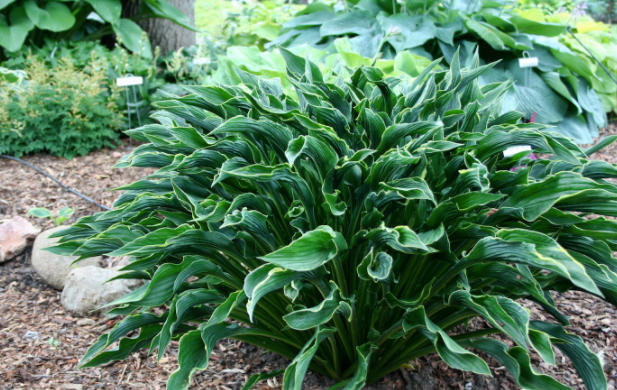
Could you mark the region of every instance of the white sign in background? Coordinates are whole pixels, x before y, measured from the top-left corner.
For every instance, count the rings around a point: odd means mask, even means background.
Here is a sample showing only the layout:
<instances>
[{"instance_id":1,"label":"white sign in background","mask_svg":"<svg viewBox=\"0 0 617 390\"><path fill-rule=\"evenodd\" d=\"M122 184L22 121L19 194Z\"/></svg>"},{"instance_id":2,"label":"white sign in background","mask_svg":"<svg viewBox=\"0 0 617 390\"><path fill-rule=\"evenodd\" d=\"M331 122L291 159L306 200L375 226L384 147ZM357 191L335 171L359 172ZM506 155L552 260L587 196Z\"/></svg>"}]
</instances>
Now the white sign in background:
<instances>
[{"instance_id":1,"label":"white sign in background","mask_svg":"<svg viewBox=\"0 0 617 390\"><path fill-rule=\"evenodd\" d=\"M523 145L519 146L516 146L510 147L503 151L503 154L505 158L510 157L518 153L525 151L531 151L532 149L530 145Z\"/></svg>"},{"instance_id":2,"label":"white sign in background","mask_svg":"<svg viewBox=\"0 0 617 390\"><path fill-rule=\"evenodd\" d=\"M130 76L126 77L121 77L116 79L117 86L120 87L128 86L141 85L143 84L143 77L139 76Z\"/></svg>"}]
</instances>

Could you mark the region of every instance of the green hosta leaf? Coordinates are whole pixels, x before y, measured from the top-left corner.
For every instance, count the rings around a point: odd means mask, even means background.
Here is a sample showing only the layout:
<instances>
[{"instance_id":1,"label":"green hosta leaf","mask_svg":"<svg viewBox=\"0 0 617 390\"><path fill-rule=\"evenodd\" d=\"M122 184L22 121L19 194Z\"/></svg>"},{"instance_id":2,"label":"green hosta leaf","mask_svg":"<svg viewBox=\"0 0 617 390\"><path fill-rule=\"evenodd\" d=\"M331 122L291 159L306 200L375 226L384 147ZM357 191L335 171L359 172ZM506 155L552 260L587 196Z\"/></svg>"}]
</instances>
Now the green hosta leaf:
<instances>
[{"instance_id":1,"label":"green hosta leaf","mask_svg":"<svg viewBox=\"0 0 617 390\"><path fill-rule=\"evenodd\" d=\"M420 239L417 234L406 226L401 226L394 228L388 228L383 225L380 228L371 230L364 236L373 242L375 247L378 247L382 245L387 245L398 251L406 253L429 252L430 250Z\"/></svg>"},{"instance_id":2,"label":"green hosta leaf","mask_svg":"<svg viewBox=\"0 0 617 390\"><path fill-rule=\"evenodd\" d=\"M503 41L498 33L498 29L489 27L487 24L479 22L469 18L465 18L465 23L468 28L476 33L490 45L493 49L498 50L505 50L506 48Z\"/></svg>"},{"instance_id":3,"label":"green hosta leaf","mask_svg":"<svg viewBox=\"0 0 617 390\"><path fill-rule=\"evenodd\" d=\"M260 299L270 292L281 289L291 282L299 278L303 277L303 274L292 270L280 268L273 264L264 264L251 272L245 279L243 288L249 300L247 303L247 310L250 317L252 318L255 309Z\"/></svg>"},{"instance_id":4,"label":"green hosta leaf","mask_svg":"<svg viewBox=\"0 0 617 390\"><path fill-rule=\"evenodd\" d=\"M326 327L322 328L318 326L314 335L309 339L300 352L294 359L286 369L283 380L283 387L292 390L300 390L302 386L302 383L310 364L317 351L319 346L323 340L335 332L335 329Z\"/></svg>"},{"instance_id":5,"label":"green hosta leaf","mask_svg":"<svg viewBox=\"0 0 617 390\"><path fill-rule=\"evenodd\" d=\"M466 258L471 263L503 260L504 261L519 263L552 271L569 279L578 286L588 291L601 295L595 284L586 273L582 265L575 260L560 246L552 239L544 234L520 229L501 230L496 239L489 237L480 240Z\"/></svg>"},{"instance_id":6,"label":"green hosta leaf","mask_svg":"<svg viewBox=\"0 0 617 390\"><path fill-rule=\"evenodd\" d=\"M190 21L186 15L181 11L172 5L168 2L164 0L144 0L144 3L159 17L166 18L183 27L196 32L201 32L192 26Z\"/></svg>"},{"instance_id":7,"label":"green hosta leaf","mask_svg":"<svg viewBox=\"0 0 617 390\"><path fill-rule=\"evenodd\" d=\"M168 345L171 341L174 332L179 324L182 324L193 307L204 304L222 303L223 299L216 291L203 289L187 290L178 296L172 301L167 319L162 327L158 340L158 361L162 358Z\"/></svg>"},{"instance_id":8,"label":"green hosta leaf","mask_svg":"<svg viewBox=\"0 0 617 390\"><path fill-rule=\"evenodd\" d=\"M111 25L113 30L119 37L123 45L131 51L136 53L140 53L146 59L152 58L152 51L150 42L146 34L138 24L129 19L120 19Z\"/></svg>"},{"instance_id":9,"label":"green hosta leaf","mask_svg":"<svg viewBox=\"0 0 617 390\"><path fill-rule=\"evenodd\" d=\"M193 374L198 371L204 370L208 367L209 357L211 350L207 350L203 340L200 330L194 330L185 334L180 340L178 354L178 362L179 368L170 375L167 384L168 388L181 389L183 390L189 387Z\"/></svg>"},{"instance_id":10,"label":"green hosta leaf","mask_svg":"<svg viewBox=\"0 0 617 390\"><path fill-rule=\"evenodd\" d=\"M508 20L515 25L519 33L538 35L548 37L552 37L557 36L565 32L565 26L561 24L545 23L539 22L529 19L523 17L518 15L514 15Z\"/></svg>"},{"instance_id":11,"label":"green hosta leaf","mask_svg":"<svg viewBox=\"0 0 617 390\"><path fill-rule=\"evenodd\" d=\"M415 328L419 328L423 335L433 343L440 357L450 366L454 368L486 375L491 375L487 364L479 357L463 348L427 317L424 307L421 306L405 314L403 325L404 332Z\"/></svg>"},{"instance_id":12,"label":"green hosta leaf","mask_svg":"<svg viewBox=\"0 0 617 390\"><path fill-rule=\"evenodd\" d=\"M546 362L552 365L555 365L555 358L551 343L550 338L546 333L538 331L533 329L529 329L529 338L533 346L543 359Z\"/></svg>"},{"instance_id":13,"label":"green hosta leaf","mask_svg":"<svg viewBox=\"0 0 617 390\"><path fill-rule=\"evenodd\" d=\"M528 221L533 221L556 204L558 209L560 201L564 201L572 199L578 204L577 200L583 201L581 195L591 193L588 191L599 191L607 201L617 199L614 187L600 184L590 179L584 178L579 174L571 172L561 172L541 182L530 184L516 188L515 190L502 207L522 208L524 218Z\"/></svg>"},{"instance_id":14,"label":"green hosta leaf","mask_svg":"<svg viewBox=\"0 0 617 390\"><path fill-rule=\"evenodd\" d=\"M15 1L16 0L0 0L0 10L4 9L5 8L9 5Z\"/></svg>"},{"instance_id":15,"label":"green hosta leaf","mask_svg":"<svg viewBox=\"0 0 617 390\"><path fill-rule=\"evenodd\" d=\"M38 218L50 218L53 216L52 215L51 211L45 208L33 208L28 211L27 215L32 215Z\"/></svg>"},{"instance_id":16,"label":"green hosta leaf","mask_svg":"<svg viewBox=\"0 0 617 390\"><path fill-rule=\"evenodd\" d=\"M344 13L334 19L325 22L321 25L320 30L321 36L327 36L349 34L353 34L362 35L370 32L373 27L375 20L369 12L356 10L348 13Z\"/></svg>"},{"instance_id":17,"label":"green hosta leaf","mask_svg":"<svg viewBox=\"0 0 617 390\"><path fill-rule=\"evenodd\" d=\"M374 254L372 249L371 251L363 260L358 267L358 274L360 278L365 280L384 281L388 279L391 273L393 260L391 256L384 252L379 252Z\"/></svg>"},{"instance_id":18,"label":"green hosta leaf","mask_svg":"<svg viewBox=\"0 0 617 390\"><path fill-rule=\"evenodd\" d=\"M285 371L283 370L275 370L277 371L272 371L265 373L257 374L253 375L250 377L242 388L242 390L250 390L261 380L273 378L280 375L283 375Z\"/></svg>"},{"instance_id":19,"label":"green hosta leaf","mask_svg":"<svg viewBox=\"0 0 617 390\"><path fill-rule=\"evenodd\" d=\"M71 28L75 23L75 18L68 7L61 3L54 1L46 2L44 9L40 8L34 0L27 0L24 4L25 12L29 18L38 28L55 32L65 31Z\"/></svg>"},{"instance_id":20,"label":"green hosta leaf","mask_svg":"<svg viewBox=\"0 0 617 390\"><path fill-rule=\"evenodd\" d=\"M90 360L123 336L136 329L146 326L156 324L163 322L166 318L153 315L155 314L145 312L128 316L114 327L110 332L99 337L99 339L92 345L90 347L80 362L80 366L85 367L93 366L97 364L89 364Z\"/></svg>"},{"instance_id":21,"label":"green hosta leaf","mask_svg":"<svg viewBox=\"0 0 617 390\"><path fill-rule=\"evenodd\" d=\"M117 347L111 349L100 353L95 357L89 361L87 365L96 366L106 364L116 360L120 360L125 359L133 353L150 345L161 329L161 325L147 325L141 327L139 335L131 338L127 337L120 340Z\"/></svg>"},{"instance_id":22,"label":"green hosta leaf","mask_svg":"<svg viewBox=\"0 0 617 390\"><path fill-rule=\"evenodd\" d=\"M377 348L376 346L370 343L366 343L356 348L358 359L358 366L352 378L351 377L343 389L344 390L359 390L365 387L368 370L369 362L371 355Z\"/></svg>"},{"instance_id":23,"label":"green hosta leaf","mask_svg":"<svg viewBox=\"0 0 617 390\"><path fill-rule=\"evenodd\" d=\"M4 15L0 14L0 45L9 51L18 51L23 44L29 32L33 29L34 25L26 13L25 9L22 7L14 7L9 14L9 22Z\"/></svg>"},{"instance_id":24,"label":"green hosta leaf","mask_svg":"<svg viewBox=\"0 0 617 390\"><path fill-rule=\"evenodd\" d=\"M530 326L534 329L543 332L556 339L562 340L566 343L555 343L555 346L563 353L570 358L577 371L583 380L587 388L594 390L603 390L607 389L606 378L600 360L596 354L590 351L583 341L581 337L567 332L559 325L538 321L531 321Z\"/></svg>"},{"instance_id":25,"label":"green hosta leaf","mask_svg":"<svg viewBox=\"0 0 617 390\"><path fill-rule=\"evenodd\" d=\"M310 271L316 269L347 249L347 245L344 239L339 233L334 231L328 226L322 226L314 230L308 232L287 246L280 249L265 256L259 257L262 260L289 270L300 271Z\"/></svg>"},{"instance_id":26,"label":"green hosta leaf","mask_svg":"<svg viewBox=\"0 0 617 390\"><path fill-rule=\"evenodd\" d=\"M331 289L329 294L321 303L314 307L295 311L285 315L283 318L290 328L298 330L306 330L314 328L327 323L337 311L341 305L346 305L349 310L351 310L348 303L342 300L338 287L333 283L331 283Z\"/></svg>"},{"instance_id":27,"label":"green hosta leaf","mask_svg":"<svg viewBox=\"0 0 617 390\"><path fill-rule=\"evenodd\" d=\"M109 23L115 23L120 18L122 11L122 5L120 0L85 0L90 4L91 4L95 11L100 15L102 19Z\"/></svg>"},{"instance_id":28,"label":"green hosta leaf","mask_svg":"<svg viewBox=\"0 0 617 390\"><path fill-rule=\"evenodd\" d=\"M467 307L476 312L488 321L495 327L502 330L506 333L520 346L527 349L531 342L527 334L528 332L529 314L520 306L512 300L502 297L497 297L485 295L481 296L474 296L466 291L461 290L452 294L449 299L449 304L459 304Z\"/></svg>"},{"instance_id":29,"label":"green hosta leaf","mask_svg":"<svg viewBox=\"0 0 617 390\"><path fill-rule=\"evenodd\" d=\"M522 347L515 347L508 350L506 345L499 341L490 339L480 338L473 340L469 340L461 343L471 348L475 348L488 354L494 358L510 372L514 377L518 384L525 388L536 390L552 389L553 390L567 390L571 388L561 384L551 377L537 372L531 365L531 360L528 353Z\"/></svg>"}]
</instances>

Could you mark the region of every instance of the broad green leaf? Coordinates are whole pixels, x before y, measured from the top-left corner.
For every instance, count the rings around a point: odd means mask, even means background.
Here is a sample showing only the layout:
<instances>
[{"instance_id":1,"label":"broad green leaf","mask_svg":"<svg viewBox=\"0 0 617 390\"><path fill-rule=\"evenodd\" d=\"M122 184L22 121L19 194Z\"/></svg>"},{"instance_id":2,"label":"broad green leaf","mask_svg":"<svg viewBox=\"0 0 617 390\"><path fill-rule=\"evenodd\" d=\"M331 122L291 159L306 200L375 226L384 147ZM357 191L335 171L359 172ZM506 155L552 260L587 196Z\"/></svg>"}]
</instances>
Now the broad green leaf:
<instances>
[{"instance_id":1,"label":"broad green leaf","mask_svg":"<svg viewBox=\"0 0 617 390\"><path fill-rule=\"evenodd\" d=\"M452 294L449 299L449 304L459 304L465 306L479 314L495 327L502 330L507 334L520 346L527 349L531 343L527 334L528 332L529 315L523 308L513 301L507 298L484 295L480 296L473 296L468 291L460 290Z\"/></svg>"},{"instance_id":2,"label":"broad green leaf","mask_svg":"<svg viewBox=\"0 0 617 390\"><path fill-rule=\"evenodd\" d=\"M138 53L147 59L152 58L152 51L150 42L146 34L139 25L129 19L124 19L124 18L116 21L112 26L114 33L119 37L121 42L126 48L135 53Z\"/></svg>"},{"instance_id":3,"label":"broad green leaf","mask_svg":"<svg viewBox=\"0 0 617 390\"><path fill-rule=\"evenodd\" d=\"M75 23L75 18L70 9L64 4L54 1L47 2L43 8L39 8L38 4L33 0L27 0L24 4L25 12L29 18L38 28L55 32L65 31L71 28Z\"/></svg>"},{"instance_id":4,"label":"broad green leaf","mask_svg":"<svg viewBox=\"0 0 617 390\"><path fill-rule=\"evenodd\" d=\"M479 357L463 348L438 326L427 317L424 307L421 306L410 311L405 315L403 323L403 330L406 332L412 329L418 328L422 334L434 344L439 355L450 367L467 371L471 371L480 374L491 375L487 364Z\"/></svg>"},{"instance_id":5,"label":"broad green leaf","mask_svg":"<svg viewBox=\"0 0 617 390\"><path fill-rule=\"evenodd\" d=\"M122 11L122 5L120 0L85 0L95 9L96 13L100 15L102 19L111 24L117 22L121 15Z\"/></svg>"},{"instance_id":6,"label":"broad green leaf","mask_svg":"<svg viewBox=\"0 0 617 390\"><path fill-rule=\"evenodd\" d=\"M334 231L328 226L321 226L316 229L306 233L296 240L292 241L289 245L260 258L262 260L286 269L297 271L310 271L316 269L347 249L347 245L344 239L339 233Z\"/></svg>"},{"instance_id":7,"label":"broad green leaf","mask_svg":"<svg viewBox=\"0 0 617 390\"><path fill-rule=\"evenodd\" d=\"M38 218L50 218L53 216L52 215L51 211L45 208L33 208L28 211L27 215L32 215Z\"/></svg>"},{"instance_id":8,"label":"broad green leaf","mask_svg":"<svg viewBox=\"0 0 617 390\"><path fill-rule=\"evenodd\" d=\"M34 25L33 23L27 15L25 9L22 7L15 7L10 12L8 22L4 15L0 14L0 46L4 47L6 50L15 52L21 48L29 32L33 29Z\"/></svg>"},{"instance_id":9,"label":"broad green leaf","mask_svg":"<svg viewBox=\"0 0 617 390\"><path fill-rule=\"evenodd\" d=\"M320 303L316 306L310 308L294 311L283 316L283 318L290 328L298 330L306 330L318 327L328 322L336 312L341 304L347 305L347 303L341 299L340 290L331 282L331 289L329 295Z\"/></svg>"},{"instance_id":10,"label":"broad green leaf","mask_svg":"<svg viewBox=\"0 0 617 390\"><path fill-rule=\"evenodd\" d=\"M305 376L311 362L323 340L331 335L335 332L334 328L323 327L325 328L317 327L317 328L314 334L307 342L302 349L285 370L283 381L283 388L291 390L300 390Z\"/></svg>"},{"instance_id":11,"label":"broad green leaf","mask_svg":"<svg viewBox=\"0 0 617 390\"><path fill-rule=\"evenodd\" d=\"M508 350L506 345L499 341L485 338L472 339L461 343L469 347L477 349L486 353L493 357L513 375L518 384L527 389L540 390L548 389L555 390L570 390L568 386L563 385L550 376L538 373L531 364L531 360L529 354L522 347L515 347Z\"/></svg>"},{"instance_id":12,"label":"broad green leaf","mask_svg":"<svg viewBox=\"0 0 617 390\"><path fill-rule=\"evenodd\" d=\"M606 378L600 360L596 354L590 351L583 341L581 337L567 332L560 325L552 324L540 321L531 321L530 326L534 329L545 333L553 338L564 341L555 343L555 345L560 351L571 359L572 363L588 388L594 390L605 390L607 387Z\"/></svg>"}]
</instances>

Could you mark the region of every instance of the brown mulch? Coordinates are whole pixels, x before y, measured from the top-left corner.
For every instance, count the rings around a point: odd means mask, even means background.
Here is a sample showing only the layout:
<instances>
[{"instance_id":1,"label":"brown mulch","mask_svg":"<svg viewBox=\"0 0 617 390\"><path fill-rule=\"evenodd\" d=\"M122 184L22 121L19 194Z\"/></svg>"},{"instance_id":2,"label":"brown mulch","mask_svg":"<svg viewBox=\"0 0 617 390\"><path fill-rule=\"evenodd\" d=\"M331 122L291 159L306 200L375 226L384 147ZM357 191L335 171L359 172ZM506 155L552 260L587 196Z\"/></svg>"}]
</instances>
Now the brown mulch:
<instances>
[{"instance_id":1,"label":"brown mulch","mask_svg":"<svg viewBox=\"0 0 617 390\"><path fill-rule=\"evenodd\" d=\"M177 343L173 342L160 363L145 352L135 353L125 360L95 368L79 369L76 364L91 344L115 323L115 319L91 317L79 318L64 310L60 303L60 292L47 286L30 267L30 249L13 260L0 265L0 389L164 389L167 378L177 367ZM114 150L102 150L70 161L46 155L27 156L22 159L43 169L76 190L110 207L118 194L107 190L141 179L148 172L143 169L111 169L112 165L127 151L126 147ZM0 221L19 215L24 217L31 207L45 207L55 211L67 206L77 210L70 223L82 216L98 212L99 208L66 191L30 168L13 161L0 158ZM558 306L572 320L568 330L581 336L593 351L603 356L610 390L614 390L617 377L617 315L614 307L590 295L577 292L555 295ZM436 354L411 362L412 368L399 369L368 389L466 389L519 389L512 377L495 360L487 359L493 371L493 378L449 369ZM210 368L196 375L190 389L238 390L243 386L248 376L285 367L288 361L253 346L225 339L212 355ZM586 388L567 359L556 349L557 365L553 367L541 362L537 356L531 357L537 369L576 389ZM327 389L334 382L314 374L308 374L304 384L306 389ZM592 157L617 163L617 143ZM263 389L280 388L281 377L257 385ZM28 217L32 223L44 229L52 227L52 221ZM546 319L542 311L529 304L533 319ZM605 130L604 135L617 133L617 126ZM27 337L26 332L36 332L35 337Z\"/></svg>"}]
</instances>

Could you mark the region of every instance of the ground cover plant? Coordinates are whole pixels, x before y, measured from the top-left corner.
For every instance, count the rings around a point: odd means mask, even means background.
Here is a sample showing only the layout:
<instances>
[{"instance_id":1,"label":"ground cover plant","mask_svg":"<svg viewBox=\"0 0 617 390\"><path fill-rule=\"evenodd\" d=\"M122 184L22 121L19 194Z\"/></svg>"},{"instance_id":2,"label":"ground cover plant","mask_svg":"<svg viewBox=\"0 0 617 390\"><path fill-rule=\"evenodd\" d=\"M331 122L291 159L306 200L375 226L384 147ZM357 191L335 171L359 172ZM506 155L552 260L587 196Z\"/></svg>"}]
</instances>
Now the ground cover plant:
<instances>
[{"instance_id":1,"label":"ground cover plant","mask_svg":"<svg viewBox=\"0 0 617 390\"><path fill-rule=\"evenodd\" d=\"M552 293L577 289L617 303L617 260L612 255L617 237L617 223L598 215L617 216L617 186L604 179L617 177L617 167L586 157L616 139L610 137L585 151L538 123L520 123L521 112L501 113L501 100L512 82L480 86L477 78L495 65L480 66L477 54L468 68L461 69L455 52L449 71L437 70L438 59L413 81L384 76L381 70L368 66L353 69L348 79L333 73L323 75L314 64L283 49L289 75L297 89L299 101L286 97L278 80L261 78L239 71L249 89L225 86L185 87L192 94L157 103L159 124L128 131L133 138L147 142L119 161L117 167L158 167L149 178L124 187L112 210L84 218L58 234L61 243L51 251L87 258L94 255L133 256L124 278L143 278L146 284L115 302L111 315L126 315L109 333L100 337L81 360L85 367L125 358L143 347L162 356L172 340L179 340L178 368L169 378L168 389L187 389L194 372L205 369L217 341L227 337L259 346L291 359L282 379L284 389L300 389L307 369L335 379L345 389L359 389L416 358L436 351L450 367L490 375L487 363L473 351L486 353L505 367L522 387L533 389L568 389L551 377L537 373L530 362L532 349L548 364L555 364L554 347L571 359L588 389L607 389L600 359L586 347L581 338L564 330L569 321L554 304ZM547 321L531 321L529 313L516 302L525 298L539 304L551 318ZM506 148L528 144L545 158L533 158L528 150L504 158ZM476 330L472 319L482 316L491 327ZM501 333L517 344L511 347L489 336ZM276 372L249 378L247 389L255 382Z\"/></svg>"},{"instance_id":2,"label":"ground cover plant","mask_svg":"<svg viewBox=\"0 0 617 390\"><path fill-rule=\"evenodd\" d=\"M617 86L584 50L574 50L562 41L569 37L565 26L570 23L574 32L578 34L588 31L589 23L571 17L571 13L560 13L555 17L545 14L537 8L522 10L515 8L516 4L508 1L485 2L472 0L445 2L412 0L397 2L382 0L348 1L345 9L336 9L320 2L315 2L297 14L295 18L282 25L281 35L271 43L290 48L305 44L327 51L332 51L332 45L341 37L349 38L351 48L363 56L372 58L377 55L390 60L404 51L433 60L443 56L449 63L455 51L461 47L460 57L463 64L468 64L476 48L480 48L481 63L490 63L503 58L502 64L483 76L480 83L488 84L509 79L515 81L505 99L504 112L513 109L523 112L527 121L535 114L538 121L555 126L555 130L581 143L590 143L598 134L598 129L606 125L606 117L603 111L609 112L617 108ZM539 58L539 67L520 69L517 60L525 55ZM592 48L601 44L601 40L590 38ZM607 53L601 53L601 62L607 57ZM597 22L593 29L607 29L598 27Z\"/></svg>"},{"instance_id":3,"label":"ground cover plant","mask_svg":"<svg viewBox=\"0 0 617 390\"><path fill-rule=\"evenodd\" d=\"M24 68L18 80L0 79L0 154L19 156L30 153L46 152L67 158L82 155L105 146L114 147L119 139L121 129L126 128L124 115L117 104L120 92L113 83L109 83L106 74L105 62L93 56L83 69L78 69L70 59L60 59L55 68L50 68L42 61L37 58L30 58Z\"/></svg>"}]
</instances>

